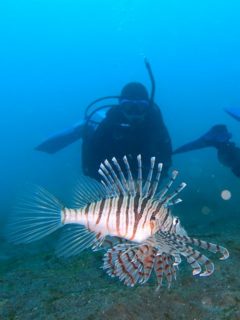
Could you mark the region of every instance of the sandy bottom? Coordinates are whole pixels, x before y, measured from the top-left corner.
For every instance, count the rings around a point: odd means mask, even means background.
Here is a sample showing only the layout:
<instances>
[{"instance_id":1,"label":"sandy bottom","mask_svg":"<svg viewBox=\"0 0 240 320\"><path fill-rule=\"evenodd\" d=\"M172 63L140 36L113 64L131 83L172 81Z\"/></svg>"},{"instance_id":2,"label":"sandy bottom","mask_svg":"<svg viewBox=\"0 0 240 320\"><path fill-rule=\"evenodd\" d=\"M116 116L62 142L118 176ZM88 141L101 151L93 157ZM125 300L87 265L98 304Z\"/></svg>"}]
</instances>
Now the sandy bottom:
<instances>
[{"instance_id":1,"label":"sandy bottom","mask_svg":"<svg viewBox=\"0 0 240 320\"><path fill-rule=\"evenodd\" d=\"M207 235L202 233L200 229L193 234L205 240L223 245L230 250L230 259L221 262L214 254L207 254L215 263L215 273L209 277L192 277L191 268L186 263L182 263L177 274L177 279L169 290L165 286L156 292L156 281L154 277L145 285L132 288L125 287L120 281L108 277L101 268L103 251L95 253L90 251L85 252L79 256L66 260L57 258L52 247L53 239L51 238L39 244L24 246L10 246L2 241L0 255L0 319L65 319L69 320L78 319L117 319L121 320L148 319L174 320L178 319L205 320L227 319L234 320L240 319L240 282L238 274L240 266L240 236L237 226L233 224L231 228L222 231L223 225Z\"/></svg>"}]
</instances>

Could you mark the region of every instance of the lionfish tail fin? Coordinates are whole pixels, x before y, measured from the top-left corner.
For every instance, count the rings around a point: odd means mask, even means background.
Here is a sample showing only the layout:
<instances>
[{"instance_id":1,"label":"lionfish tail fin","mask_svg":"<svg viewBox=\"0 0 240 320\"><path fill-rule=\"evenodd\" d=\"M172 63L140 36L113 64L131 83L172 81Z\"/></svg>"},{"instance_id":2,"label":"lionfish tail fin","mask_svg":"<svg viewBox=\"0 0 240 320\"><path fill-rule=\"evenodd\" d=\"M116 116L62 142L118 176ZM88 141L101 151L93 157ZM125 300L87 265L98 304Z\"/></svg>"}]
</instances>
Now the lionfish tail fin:
<instances>
[{"instance_id":1,"label":"lionfish tail fin","mask_svg":"<svg viewBox=\"0 0 240 320\"><path fill-rule=\"evenodd\" d=\"M52 233L56 230L62 226L62 213L64 206L51 194L43 188L35 185L30 185L25 196L20 199L11 216L7 225L6 232L6 236L9 241L16 244L29 243L40 239Z\"/></svg>"}]
</instances>

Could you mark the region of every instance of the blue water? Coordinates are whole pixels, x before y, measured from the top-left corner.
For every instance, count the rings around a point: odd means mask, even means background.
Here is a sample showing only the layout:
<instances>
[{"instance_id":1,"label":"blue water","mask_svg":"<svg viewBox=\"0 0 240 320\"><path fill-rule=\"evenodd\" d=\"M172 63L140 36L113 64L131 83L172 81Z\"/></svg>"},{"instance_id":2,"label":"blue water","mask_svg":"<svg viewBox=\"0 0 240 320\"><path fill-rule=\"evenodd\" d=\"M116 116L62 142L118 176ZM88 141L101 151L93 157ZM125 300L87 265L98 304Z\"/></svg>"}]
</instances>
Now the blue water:
<instances>
[{"instance_id":1,"label":"blue water","mask_svg":"<svg viewBox=\"0 0 240 320\"><path fill-rule=\"evenodd\" d=\"M51 134L82 120L85 107L93 100L104 95L118 95L125 83L132 81L141 81L150 91L150 82L144 64L144 57L148 58L152 66L156 82L156 101L160 106L166 124L169 130L174 148L199 136L208 130L212 125L221 123L226 125L233 135L233 141L240 145L240 124L225 113L224 108L230 106L240 107L239 82L240 66L239 60L240 54L240 3L236 0L171 1L141 0L87 0L83 1L69 0L28 0L10 0L0 2L0 114L1 157L0 162L0 197L1 203L0 218L3 224L10 211L16 196L27 181L43 185L62 197L72 184L75 176L81 171L80 161L81 145L80 141L54 155L47 155L34 151L34 147ZM228 222L239 224L239 203L240 181L230 170L219 163L214 149L206 149L173 157L173 167L179 169L182 179L188 183L188 189L183 193L184 204L176 210L186 225L203 225L203 232L211 230L209 223L220 221L218 227L222 231ZM223 189L231 190L232 198L225 202L220 195Z\"/></svg>"}]
</instances>

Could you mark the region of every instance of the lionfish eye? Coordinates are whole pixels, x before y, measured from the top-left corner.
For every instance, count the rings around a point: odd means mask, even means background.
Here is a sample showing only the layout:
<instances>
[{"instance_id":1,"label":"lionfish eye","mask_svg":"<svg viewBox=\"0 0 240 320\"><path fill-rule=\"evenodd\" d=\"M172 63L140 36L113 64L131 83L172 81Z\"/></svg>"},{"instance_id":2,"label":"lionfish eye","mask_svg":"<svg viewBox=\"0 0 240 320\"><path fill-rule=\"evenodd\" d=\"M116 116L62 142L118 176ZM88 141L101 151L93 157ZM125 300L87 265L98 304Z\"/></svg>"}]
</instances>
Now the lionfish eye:
<instances>
[{"instance_id":1,"label":"lionfish eye","mask_svg":"<svg viewBox=\"0 0 240 320\"><path fill-rule=\"evenodd\" d=\"M179 219L180 218L175 218L174 221L175 226L176 225L180 222Z\"/></svg>"}]
</instances>

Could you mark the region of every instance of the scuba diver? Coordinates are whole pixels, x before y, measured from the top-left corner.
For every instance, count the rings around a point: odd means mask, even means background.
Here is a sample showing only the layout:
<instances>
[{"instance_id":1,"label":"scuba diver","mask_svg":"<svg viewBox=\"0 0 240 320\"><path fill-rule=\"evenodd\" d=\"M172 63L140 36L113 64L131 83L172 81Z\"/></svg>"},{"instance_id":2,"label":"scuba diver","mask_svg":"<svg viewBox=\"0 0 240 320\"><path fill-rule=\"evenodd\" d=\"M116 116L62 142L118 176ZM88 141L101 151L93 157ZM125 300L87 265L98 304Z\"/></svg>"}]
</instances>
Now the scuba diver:
<instances>
[{"instance_id":1,"label":"scuba diver","mask_svg":"<svg viewBox=\"0 0 240 320\"><path fill-rule=\"evenodd\" d=\"M229 167L236 176L240 178L240 148L235 145L235 143L231 142L232 134L230 133L225 125L220 124L214 126L205 134L199 138L176 149L172 154L176 154L190 151L204 148L208 147L212 147L216 148L219 162L225 166ZM226 112L230 114L235 118L239 115L235 111L232 115L227 109Z\"/></svg>"},{"instance_id":2,"label":"scuba diver","mask_svg":"<svg viewBox=\"0 0 240 320\"><path fill-rule=\"evenodd\" d=\"M134 175L137 175L137 167L135 161L137 155L141 153L143 165L148 163L150 157L155 156L157 162L163 162L163 175L166 175L171 164L172 149L171 140L160 110L154 101L155 87L155 82L150 65L145 59L145 63L151 82L152 88L150 97L144 85L137 82L131 82L124 86L121 92L120 96L109 96L97 99L90 104L86 109L84 122L76 125L51 137L36 147L36 150L48 153L54 153L82 138L82 165L84 174L96 179L100 178L98 171L100 164L106 159L110 159L115 156L120 161L126 154L131 165L135 170ZM117 103L104 105L95 107L98 102L117 99ZM149 169L143 167L143 172Z\"/></svg>"}]
</instances>

